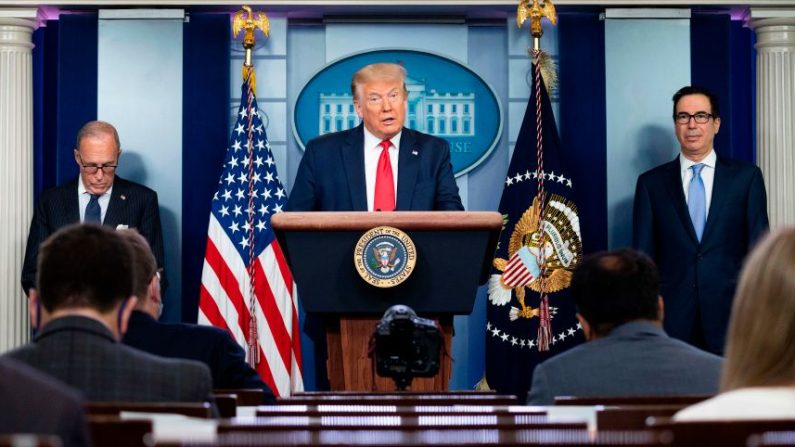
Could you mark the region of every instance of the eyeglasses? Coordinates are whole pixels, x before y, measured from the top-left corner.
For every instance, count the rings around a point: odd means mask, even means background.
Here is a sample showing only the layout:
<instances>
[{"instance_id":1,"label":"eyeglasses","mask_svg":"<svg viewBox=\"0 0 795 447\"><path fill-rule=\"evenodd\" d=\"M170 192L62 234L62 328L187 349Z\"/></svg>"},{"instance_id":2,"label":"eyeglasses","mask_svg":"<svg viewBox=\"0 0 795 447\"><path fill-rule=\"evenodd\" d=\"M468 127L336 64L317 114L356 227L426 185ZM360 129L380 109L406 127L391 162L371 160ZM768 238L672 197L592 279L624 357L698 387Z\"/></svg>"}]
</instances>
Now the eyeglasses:
<instances>
[{"instance_id":1,"label":"eyeglasses","mask_svg":"<svg viewBox=\"0 0 795 447\"><path fill-rule=\"evenodd\" d=\"M384 101L384 96L379 95L375 94L370 94L366 100L368 105L373 106L381 106ZM399 102L402 98L402 93L398 90L394 90L385 95L390 104L395 104Z\"/></svg>"},{"instance_id":2,"label":"eyeglasses","mask_svg":"<svg viewBox=\"0 0 795 447\"><path fill-rule=\"evenodd\" d=\"M97 173L101 169L104 174L110 174L114 173L118 165L102 165L100 166L87 164L83 164L82 159L78 153L78 160L79 158L81 168L87 173L92 175Z\"/></svg>"},{"instance_id":3,"label":"eyeglasses","mask_svg":"<svg viewBox=\"0 0 795 447\"><path fill-rule=\"evenodd\" d=\"M691 118L695 120L696 123L701 124L706 124L713 115L706 112L698 112L694 114L690 114L683 112L681 112L674 115L675 121L680 124L687 124L690 122Z\"/></svg>"}]
</instances>

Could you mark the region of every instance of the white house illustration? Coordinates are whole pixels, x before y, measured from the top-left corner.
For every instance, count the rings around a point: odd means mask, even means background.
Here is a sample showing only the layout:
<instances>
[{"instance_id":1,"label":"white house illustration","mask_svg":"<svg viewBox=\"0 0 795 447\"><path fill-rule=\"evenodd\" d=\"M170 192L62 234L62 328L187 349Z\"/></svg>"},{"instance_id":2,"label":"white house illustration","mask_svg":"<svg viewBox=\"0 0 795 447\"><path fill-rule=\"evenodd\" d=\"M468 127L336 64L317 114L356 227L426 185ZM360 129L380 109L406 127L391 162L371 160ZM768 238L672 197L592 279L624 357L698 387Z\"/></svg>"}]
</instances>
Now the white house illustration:
<instances>
[{"instance_id":1,"label":"white house illustration","mask_svg":"<svg viewBox=\"0 0 795 447\"><path fill-rule=\"evenodd\" d=\"M408 96L407 127L441 137L474 136L475 104L475 94L459 92L455 93L439 93L433 89L426 93L425 83L407 77L406 82ZM341 94L329 93L321 93L319 104L319 135L349 129L358 125L361 121L355 112L352 96L348 93Z\"/></svg>"}]
</instances>

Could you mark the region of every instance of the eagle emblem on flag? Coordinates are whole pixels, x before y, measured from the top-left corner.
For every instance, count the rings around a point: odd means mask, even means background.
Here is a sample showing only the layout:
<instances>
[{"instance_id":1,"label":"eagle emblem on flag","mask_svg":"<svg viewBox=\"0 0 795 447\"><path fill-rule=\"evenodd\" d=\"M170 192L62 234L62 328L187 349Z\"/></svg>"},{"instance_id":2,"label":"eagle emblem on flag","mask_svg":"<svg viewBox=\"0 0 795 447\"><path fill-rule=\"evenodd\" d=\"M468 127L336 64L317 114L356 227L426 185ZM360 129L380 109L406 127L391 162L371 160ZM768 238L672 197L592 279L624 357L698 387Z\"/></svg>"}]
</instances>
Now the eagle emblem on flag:
<instances>
[{"instance_id":1,"label":"eagle emblem on flag","mask_svg":"<svg viewBox=\"0 0 795 447\"><path fill-rule=\"evenodd\" d=\"M535 198L531 207L525 210L516 224L509 240L508 259L496 257L492 265L502 274L492 274L489 280L489 300L493 305L503 306L511 302L511 292L513 291L521 308L510 307L510 320L538 317L539 310L527 304L525 298L527 288L540 293L542 278L545 284L546 292L553 293L569 287L572 271L582 256L582 249L579 219L576 206L573 202L559 195L551 195L539 219L539 197ZM542 254L545 260L545 269L541 270L540 261Z\"/></svg>"}]
</instances>

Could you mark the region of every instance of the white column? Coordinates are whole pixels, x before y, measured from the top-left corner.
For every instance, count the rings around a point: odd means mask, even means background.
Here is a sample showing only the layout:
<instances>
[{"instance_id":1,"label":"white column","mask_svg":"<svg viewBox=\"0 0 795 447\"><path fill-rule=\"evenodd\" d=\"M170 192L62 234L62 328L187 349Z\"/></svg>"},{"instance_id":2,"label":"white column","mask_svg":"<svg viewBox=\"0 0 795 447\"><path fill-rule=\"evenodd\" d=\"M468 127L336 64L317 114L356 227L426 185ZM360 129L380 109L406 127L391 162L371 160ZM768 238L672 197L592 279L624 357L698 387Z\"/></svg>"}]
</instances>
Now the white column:
<instances>
[{"instance_id":1,"label":"white column","mask_svg":"<svg viewBox=\"0 0 795 447\"><path fill-rule=\"evenodd\" d=\"M757 162L764 175L768 198L768 209L771 227L795 224L795 134L795 9L786 10L752 9L751 14L753 27L757 37L756 47L757 51Z\"/></svg>"},{"instance_id":2,"label":"white column","mask_svg":"<svg viewBox=\"0 0 795 447\"><path fill-rule=\"evenodd\" d=\"M0 353L27 342L29 335L27 303L20 285L20 278L27 235L32 213L33 155L32 68L32 33L36 25L36 9L0 9L0 202L2 209L0 213Z\"/></svg>"}]
</instances>

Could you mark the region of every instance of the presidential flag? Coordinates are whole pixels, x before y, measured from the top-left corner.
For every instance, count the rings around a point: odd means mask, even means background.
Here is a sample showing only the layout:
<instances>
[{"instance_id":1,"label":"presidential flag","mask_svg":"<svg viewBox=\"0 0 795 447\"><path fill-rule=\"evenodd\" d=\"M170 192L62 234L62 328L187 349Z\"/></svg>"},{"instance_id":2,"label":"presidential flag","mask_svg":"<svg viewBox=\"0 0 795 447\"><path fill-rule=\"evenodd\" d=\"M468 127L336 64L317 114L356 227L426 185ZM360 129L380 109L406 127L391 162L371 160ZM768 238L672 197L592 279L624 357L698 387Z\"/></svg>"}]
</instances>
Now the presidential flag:
<instances>
[{"instance_id":1,"label":"presidential flag","mask_svg":"<svg viewBox=\"0 0 795 447\"><path fill-rule=\"evenodd\" d=\"M537 76L538 88L534 89L526 110L504 184L499 210L503 216L504 225L488 286L486 353L486 382L489 388L524 399L530 386L531 374L536 364L581 342L583 338L568 291L572 271L582 255L579 219L573 197L575 183L566 170L549 97L541 78Z\"/></svg>"},{"instance_id":2,"label":"presidential flag","mask_svg":"<svg viewBox=\"0 0 795 447\"><path fill-rule=\"evenodd\" d=\"M200 291L199 322L226 329L247 352L247 359L277 396L287 396L294 392L303 390L299 325L296 308L296 286L271 226L271 215L282 211L288 198L276 171L276 165L258 109L251 82L254 70L249 68L242 87L241 103L229 142L218 189L213 198L209 222L207 244Z\"/></svg>"}]
</instances>

